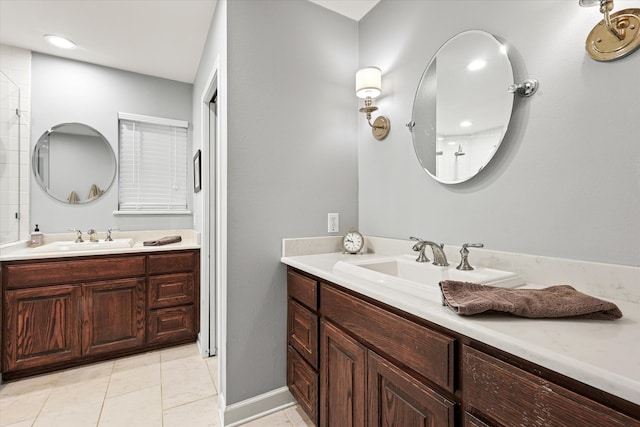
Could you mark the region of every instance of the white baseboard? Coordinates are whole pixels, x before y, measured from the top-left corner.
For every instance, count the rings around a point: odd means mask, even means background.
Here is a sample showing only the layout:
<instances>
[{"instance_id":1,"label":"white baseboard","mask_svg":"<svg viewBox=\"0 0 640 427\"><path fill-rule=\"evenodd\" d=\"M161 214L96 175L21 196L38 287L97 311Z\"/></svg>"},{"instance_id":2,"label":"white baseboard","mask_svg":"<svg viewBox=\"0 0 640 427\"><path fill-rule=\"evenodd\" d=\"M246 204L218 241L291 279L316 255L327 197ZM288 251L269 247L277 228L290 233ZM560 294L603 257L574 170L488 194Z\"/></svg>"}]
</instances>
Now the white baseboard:
<instances>
[{"instance_id":1,"label":"white baseboard","mask_svg":"<svg viewBox=\"0 0 640 427\"><path fill-rule=\"evenodd\" d=\"M240 402L220 408L223 419L222 425L226 427L232 427L240 425L261 417L283 410L296 404L296 401L289 391L288 387L282 387Z\"/></svg>"}]
</instances>

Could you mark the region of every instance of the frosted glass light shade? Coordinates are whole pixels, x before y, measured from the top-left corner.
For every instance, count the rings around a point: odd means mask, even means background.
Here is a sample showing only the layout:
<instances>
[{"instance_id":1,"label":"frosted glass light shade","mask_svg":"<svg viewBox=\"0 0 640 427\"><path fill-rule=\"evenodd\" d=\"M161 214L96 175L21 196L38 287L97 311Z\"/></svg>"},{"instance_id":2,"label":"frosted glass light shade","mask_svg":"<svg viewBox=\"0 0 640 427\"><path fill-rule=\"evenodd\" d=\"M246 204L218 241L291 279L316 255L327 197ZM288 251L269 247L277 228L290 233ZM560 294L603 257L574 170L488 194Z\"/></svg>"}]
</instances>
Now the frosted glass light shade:
<instances>
[{"instance_id":1,"label":"frosted glass light shade","mask_svg":"<svg viewBox=\"0 0 640 427\"><path fill-rule=\"evenodd\" d=\"M369 97L374 98L380 95L381 91L381 70L376 67L367 67L359 70L356 74L356 95L360 98L365 98Z\"/></svg>"}]
</instances>

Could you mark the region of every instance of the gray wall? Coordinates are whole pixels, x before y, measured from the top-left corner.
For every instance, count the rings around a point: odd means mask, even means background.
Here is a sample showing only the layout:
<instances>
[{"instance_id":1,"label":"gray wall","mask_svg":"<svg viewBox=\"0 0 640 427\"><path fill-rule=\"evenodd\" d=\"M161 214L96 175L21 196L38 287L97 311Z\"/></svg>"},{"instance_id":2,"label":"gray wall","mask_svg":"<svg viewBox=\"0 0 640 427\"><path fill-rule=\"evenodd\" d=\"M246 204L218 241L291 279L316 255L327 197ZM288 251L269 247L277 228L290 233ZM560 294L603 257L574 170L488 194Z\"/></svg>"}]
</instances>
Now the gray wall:
<instances>
[{"instance_id":1,"label":"gray wall","mask_svg":"<svg viewBox=\"0 0 640 427\"><path fill-rule=\"evenodd\" d=\"M32 59L32 77L31 150L40 136L49 128L60 123L73 122L85 123L100 132L111 144L117 159L118 139L118 127L117 112L123 112L191 121L191 99L192 85L41 54L34 52ZM31 223L38 223L42 232L63 232L71 228L79 228L85 231L89 228L94 228L100 232L116 226L123 230L192 228L193 220L191 216L112 216L118 205L118 189L117 180L105 195L95 202L84 205L70 205L56 201L43 192L31 173Z\"/></svg>"},{"instance_id":2,"label":"gray wall","mask_svg":"<svg viewBox=\"0 0 640 427\"><path fill-rule=\"evenodd\" d=\"M459 245L465 242L484 242L489 249L640 266L640 119L640 51L624 59L606 63L595 62L584 50L586 35L601 18L598 8L580 8L577 1L414 1L382 0L359 24L360 65L377 65L383 70L383 93L377 105L392 121L392 131L385 141L375 142L361 119L359 123L359 223L362 232L373 235L400 238L416 235L431 240ZM505 142L491 165L470 182L451 186L440 185L425 174L415 157L410 133L403 126L410 120L414 94L422 72L437 49L454 34L469 29L483 29L507 41L518 80L534 76L541 82L540 90L531 99L516 99L513 121ZM616 8L637 7L637 1L616 1Z\"/></svg>"},{"instance_id":3,"label":"gray wall","mask_svg":"<svg viewBox=\"0 0 640 427\"><path fill-rule=\"evenodd\" d=\"M226 402L231 404L283 386L286 382L286 269L280 262L282 238L294 236L318 236L327 234L327 212L340 212L341 232L357 223L357 151L356 138L357 100L354 94L354 78L357 67L357 23L306 1L274 0L267 1L234 0L228 2L228 212L227 389Z\"/></svg>"}]
</instances>

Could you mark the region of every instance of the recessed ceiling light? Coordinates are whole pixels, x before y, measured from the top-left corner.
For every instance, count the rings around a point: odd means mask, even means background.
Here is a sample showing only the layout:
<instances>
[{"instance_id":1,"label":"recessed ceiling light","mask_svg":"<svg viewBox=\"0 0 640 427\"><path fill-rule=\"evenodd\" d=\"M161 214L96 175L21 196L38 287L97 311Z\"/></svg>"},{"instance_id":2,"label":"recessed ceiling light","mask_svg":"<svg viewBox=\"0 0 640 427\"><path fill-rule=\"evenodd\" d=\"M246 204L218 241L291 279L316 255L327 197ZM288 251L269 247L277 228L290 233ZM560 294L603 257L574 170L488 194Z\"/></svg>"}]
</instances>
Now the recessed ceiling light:
<instances>
[{"instance_id":1,"label":"recessed ceiling light","mask_svg":"<svg viewBox=\"0 0 640 427\"><path fill-rule=\"evenodd\" d=\"M55 46L66 49L71 49L76 47L76 44L72 41L61 36L60 36L48 34L44 36L44 37L47 41Z\"/></svg>"},{"instance_id":2,"label":"recessed ceiling light","mask_svg":"<svg viewBox=\"0 0 640 427\"><path fill-rule=\"evenodd\" d=\"M487 61L480 59L473 61L467 65L467 69L471 71L474 71L479 70L485 67Z\"/></svg>"},{"instance_id":3,"label":"recessed ceiling light","mask_svg":"<svg viewBox=\"0 0 640 427\"><path fill-rule=\"evenodd\" d=\"M471 126L472 123L470 121L466 120L464 122L463 120L460 124L461 127L467 127Z\"/></svg>"}]
</instances>

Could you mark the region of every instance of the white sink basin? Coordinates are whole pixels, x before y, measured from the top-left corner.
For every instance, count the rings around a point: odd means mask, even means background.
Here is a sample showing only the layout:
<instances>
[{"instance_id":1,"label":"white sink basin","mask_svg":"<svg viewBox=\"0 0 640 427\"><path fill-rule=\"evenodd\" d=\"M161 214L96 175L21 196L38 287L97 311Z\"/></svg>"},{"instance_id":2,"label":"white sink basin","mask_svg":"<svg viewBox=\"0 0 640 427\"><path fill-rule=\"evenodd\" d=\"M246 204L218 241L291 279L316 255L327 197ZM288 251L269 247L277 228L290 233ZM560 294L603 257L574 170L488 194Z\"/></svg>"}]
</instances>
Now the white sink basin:
<instances>
[{"instance_id":1,"label":"white sink basin","mask_svg":"<svg viewBox=\"0 0 640 427\"><path fill-rule=\"evenodd\" d=\"M58 241L49 243L32 249L35 252L60 252L83 251L105 250L123 248L130 248L135 244L134 240L129 238L123 239L114 239L111 241L106 241L102 240L95 242L86 241L81 243L77 243L74 241Z\"/></svg>"},{"instance_id":2,"label":"white sink basin","mask_svg":"<svg viewBox=\"0 0 640 427\"><path fill-rule=\"evenodd\" d=\"M419 263L415 261L415 257L407 255L402 256L348 261L340 261L334 265L334 270L349 274L367 280L382 284L387 284L391 286L397 286L401 285L405 287L418 288L432 287L438 289L439 282L445 280L462 281L508 288L514 288L524 284L523 279L515 273L482 267L475 267L474 270L466 271L457 270L454 265L443 267L436 266L431 263Z\"/></svg>"}]
</instances>

